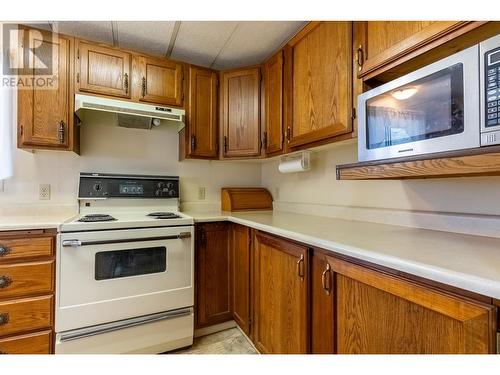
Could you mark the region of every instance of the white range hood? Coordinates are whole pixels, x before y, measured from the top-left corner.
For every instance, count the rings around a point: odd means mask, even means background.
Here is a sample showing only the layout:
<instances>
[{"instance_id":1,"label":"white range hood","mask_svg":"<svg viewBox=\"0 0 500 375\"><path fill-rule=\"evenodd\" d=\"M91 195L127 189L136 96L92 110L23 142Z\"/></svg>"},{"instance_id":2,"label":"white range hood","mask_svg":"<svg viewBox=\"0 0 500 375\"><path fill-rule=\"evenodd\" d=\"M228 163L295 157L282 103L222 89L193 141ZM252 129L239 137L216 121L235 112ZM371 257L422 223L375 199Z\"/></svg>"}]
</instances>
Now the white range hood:
<instances>
[{"instance_id":1,"label":"white range hood","mask_svg":"<svg viewBox=\"0 0 500 375\"><path fill-rule=\"evenodd\" d=\"M150 129L154 126L169 125L177 126L179 132L184 126L185 118L185 111L181 109L164 106L138 103L127 101L87 95L75 94L75 112L78 117L82 118L85 111L98 111L111 113L115 113L117 116L118 125L124 127L131 128Z\"/></svg>"}]
</instances>

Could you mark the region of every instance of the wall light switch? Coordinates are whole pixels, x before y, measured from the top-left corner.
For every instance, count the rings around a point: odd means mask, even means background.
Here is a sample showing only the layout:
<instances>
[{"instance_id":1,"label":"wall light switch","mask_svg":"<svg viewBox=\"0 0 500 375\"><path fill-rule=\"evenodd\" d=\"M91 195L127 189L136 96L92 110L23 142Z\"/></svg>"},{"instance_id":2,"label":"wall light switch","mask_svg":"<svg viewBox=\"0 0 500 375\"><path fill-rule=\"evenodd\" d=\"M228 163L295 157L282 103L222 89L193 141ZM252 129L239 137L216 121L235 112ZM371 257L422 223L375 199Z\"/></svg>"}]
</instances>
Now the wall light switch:
<instances>
[{"instance_id":1,"label":"wall light switch","mask_svg":"<svg viewBox=\"0 0 500 375\"><path fill-rule=\"evenodd\" d=\"M40 184L39 187L39 200L50 200L50 184Z\"/></svg>"},{"instance_id":2,"label":"wall light switch","mask_svg":"<svg viewBox=\"0 0 500 375\"><path fill-rule=\"evenodd\" d=\"M198 199L201 200L205 200L206 198L206 188L204 187L199 187L198 192Z\"/></svg>"}]
</instances>

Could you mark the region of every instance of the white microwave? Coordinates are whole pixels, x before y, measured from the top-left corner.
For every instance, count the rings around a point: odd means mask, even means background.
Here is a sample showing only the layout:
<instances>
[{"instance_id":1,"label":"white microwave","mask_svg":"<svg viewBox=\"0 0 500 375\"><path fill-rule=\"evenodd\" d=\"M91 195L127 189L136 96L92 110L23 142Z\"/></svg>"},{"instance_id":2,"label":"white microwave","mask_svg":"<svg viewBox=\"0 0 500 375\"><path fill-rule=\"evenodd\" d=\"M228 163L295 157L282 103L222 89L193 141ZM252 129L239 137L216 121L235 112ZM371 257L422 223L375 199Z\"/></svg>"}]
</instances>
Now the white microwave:
<instances>
[{"instance_id":1,"label":"white microwave","mask_svg":"<svg viewBox=\"0 0 500 375\"><path fill-rule=\"evenodd\" d=\"M368 161L480 147L500 143L500 34L483 42L364 93L358 96L358 161Z\"/></svg>"}]
</instances>

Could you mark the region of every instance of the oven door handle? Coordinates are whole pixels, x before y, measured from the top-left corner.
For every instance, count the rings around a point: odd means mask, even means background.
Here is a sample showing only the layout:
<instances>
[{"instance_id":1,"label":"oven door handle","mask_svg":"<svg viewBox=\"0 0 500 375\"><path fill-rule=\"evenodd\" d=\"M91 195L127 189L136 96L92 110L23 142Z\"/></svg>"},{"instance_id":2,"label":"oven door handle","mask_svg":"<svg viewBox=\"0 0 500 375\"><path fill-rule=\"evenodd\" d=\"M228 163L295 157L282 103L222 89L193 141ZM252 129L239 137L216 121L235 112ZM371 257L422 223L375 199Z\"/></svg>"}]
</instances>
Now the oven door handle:
<instances>
[{"instance_id":1,"label":"oven door handle","mask_svg":"<svg viewBox=\"0 0 500 375\"><path fill-rule=\"evenodd\" d=\"M191 238L191 232L181 232L178 234L169 236L151 237L138 238L122 239L109 240L93 241L82 241L74 239L68 240L62 240L62 247L78 247L96 245L118 244L122 243L145 242L164 240L181 239Z\"/></svg>"},{"instance_id":2,"label":"oven door handle","mask_svg":"<svg viewBox=\"0 0 500 375\"><path fill-rule=\"evenodd\" d=\"M110 323L103 324L96 326L73 330L61 333L59 340L62 342L80 339L88 337L124 329L132 327L146 324L163 320L171 319L189 315L192 314L192 308L190 307L185 308L159 313L149 315Z\"/></svg>"}]
</instances>

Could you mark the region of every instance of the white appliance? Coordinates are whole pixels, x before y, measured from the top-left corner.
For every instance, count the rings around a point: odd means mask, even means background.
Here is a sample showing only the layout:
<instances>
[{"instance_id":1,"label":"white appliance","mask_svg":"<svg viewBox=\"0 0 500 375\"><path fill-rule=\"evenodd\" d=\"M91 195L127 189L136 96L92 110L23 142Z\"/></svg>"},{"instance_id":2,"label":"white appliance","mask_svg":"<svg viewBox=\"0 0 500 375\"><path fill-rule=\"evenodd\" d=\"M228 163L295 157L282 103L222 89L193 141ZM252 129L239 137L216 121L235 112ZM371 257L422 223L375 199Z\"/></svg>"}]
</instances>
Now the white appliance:
<instances>
[{"instance_id":1,"label":"white appliance","mask_svg":"<svg viewBox=\"0 0 500 375\"><path fill-rule=\"evenodd\" d=\"M55 322L56 338L56 353L157 353L191 345L193 338L194 270L193 219L179 212L179 177L121 175L81 173L79 191L80 215L61 225L58 237Z\"/></svg>"},{"instance_id":2,"label":"white appliance","mask_svg":"<svg viewBox=\"0 0 500 375\"><path fill-rule=\"evenodd\" d=\"M500 119L497 115L500 111L500 34L485 41L364 93L358 96L358 161L377 160L480 147L500 143Z\"/></svg>"}]
</instances>

